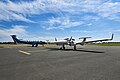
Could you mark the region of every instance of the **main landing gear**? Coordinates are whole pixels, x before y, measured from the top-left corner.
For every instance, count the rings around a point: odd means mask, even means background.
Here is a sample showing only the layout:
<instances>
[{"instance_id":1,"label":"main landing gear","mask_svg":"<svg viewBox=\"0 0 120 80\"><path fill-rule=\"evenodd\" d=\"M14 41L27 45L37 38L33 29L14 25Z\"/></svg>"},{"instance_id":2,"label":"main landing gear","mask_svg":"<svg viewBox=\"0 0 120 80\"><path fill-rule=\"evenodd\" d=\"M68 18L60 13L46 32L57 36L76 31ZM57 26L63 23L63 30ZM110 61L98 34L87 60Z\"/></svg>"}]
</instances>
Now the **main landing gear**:
<instances>
[{"instance_id":1,"label":"main landing gear","mask_svg":"<svg viewBox=\"0 0 120 80\"><path fill-rule=\"evenodd\" d=\"M33 42L32 47L38 47L38 44L34 44Z\"/></svg>"},{"instance_id":2,"label":"main landing gear","mask_svg":"<svg viewBox=\"0 0 120 80\"><path fill-rule=\"evenodd\" d=\"M74 50L76 50L76 45L74 45Z\"/></svg>"},{"instance_id":3,"label":"main landing gear","mask_svg":"<svg viewBox=\"0 0 120 80\"><path fill-rule=\"evenodd\" d=\"M65 50L65 45L64 45L59 49L62 50L62 49Z\"/></svg>"},{"instance_id":4,"label":"main landing gear","mask_svg":"<svg viewBox=\"0 0 120 80\"><path fill-rule=\"evenodd\" d=\"M65 50L65 45L61 45L63 46L59 49L62 50L62 49ZM76 50L76 45L74 45L74 50Z\"/></svg>"}]
</instances>

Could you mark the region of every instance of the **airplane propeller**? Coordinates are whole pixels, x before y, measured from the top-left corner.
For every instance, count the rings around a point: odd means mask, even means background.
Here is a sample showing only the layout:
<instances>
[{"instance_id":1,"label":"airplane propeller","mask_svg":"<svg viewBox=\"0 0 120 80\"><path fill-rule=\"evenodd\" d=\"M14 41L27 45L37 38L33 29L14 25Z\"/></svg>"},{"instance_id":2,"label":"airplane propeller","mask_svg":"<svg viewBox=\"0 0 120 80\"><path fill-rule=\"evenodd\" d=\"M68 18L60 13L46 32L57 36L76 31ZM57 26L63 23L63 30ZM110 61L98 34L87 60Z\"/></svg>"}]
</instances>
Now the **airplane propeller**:
<instances>
[{"instance_id":1,"label":"airplane propeller","mask_svg":"<svg viewBox=\"0 0 120 80\"><path fill-rule=\"evenodd\" d=\"M70 42L73 41L74 41L76 40L72 38L72 35L70 38L66 38L63 40L66 40Z\"/></svg>"}]
</instances>

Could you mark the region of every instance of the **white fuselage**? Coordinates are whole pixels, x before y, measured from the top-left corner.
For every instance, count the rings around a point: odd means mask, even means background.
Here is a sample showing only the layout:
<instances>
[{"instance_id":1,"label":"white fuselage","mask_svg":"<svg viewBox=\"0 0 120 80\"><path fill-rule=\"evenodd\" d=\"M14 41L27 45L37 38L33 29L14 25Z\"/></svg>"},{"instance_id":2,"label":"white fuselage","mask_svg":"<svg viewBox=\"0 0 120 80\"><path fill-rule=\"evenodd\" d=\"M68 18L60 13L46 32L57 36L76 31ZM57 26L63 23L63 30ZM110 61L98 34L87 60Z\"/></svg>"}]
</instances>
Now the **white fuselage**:
<instances>
[{"instance_id":1,"label":"white fuselage","mask_svg":"<svg viewBox=\"0 0 120 80\"><path fill-rule=\"evenodd\" d=\"M64 40L60 40L60 41L53 42L58 45L68 45L73 46L74 44L74 42L72 42Z\"/></svg>"}]
</instances>

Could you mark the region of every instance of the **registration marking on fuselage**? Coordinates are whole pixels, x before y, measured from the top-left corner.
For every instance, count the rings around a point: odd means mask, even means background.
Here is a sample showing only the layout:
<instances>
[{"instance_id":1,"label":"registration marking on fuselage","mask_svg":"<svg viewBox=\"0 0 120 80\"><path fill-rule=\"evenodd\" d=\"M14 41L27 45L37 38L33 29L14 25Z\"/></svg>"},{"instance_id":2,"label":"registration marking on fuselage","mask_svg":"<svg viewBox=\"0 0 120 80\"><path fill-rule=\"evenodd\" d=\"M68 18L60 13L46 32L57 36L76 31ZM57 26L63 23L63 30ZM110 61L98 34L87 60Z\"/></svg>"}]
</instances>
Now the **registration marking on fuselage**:
<instances>
[{"instance_id":1,"label":"registration marking on fuselage","mask_svg":"<svg viewBox=\"0 0 120 80\"><path fill-rule=\"evenodd\" d=\"M20 52L27 55L31 55L32 54L21 50L18 51Z\"/></svg>"}]
</instances>

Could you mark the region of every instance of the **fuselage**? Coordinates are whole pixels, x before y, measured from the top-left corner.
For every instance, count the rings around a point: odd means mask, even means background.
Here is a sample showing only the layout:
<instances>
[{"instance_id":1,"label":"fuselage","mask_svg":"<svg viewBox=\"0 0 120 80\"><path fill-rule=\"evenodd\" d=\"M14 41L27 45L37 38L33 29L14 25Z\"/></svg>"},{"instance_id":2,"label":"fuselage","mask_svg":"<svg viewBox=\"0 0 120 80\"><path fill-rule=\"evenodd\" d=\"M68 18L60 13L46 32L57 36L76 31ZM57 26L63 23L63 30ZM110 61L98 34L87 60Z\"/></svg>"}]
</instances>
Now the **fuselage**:
<instances>
[{"instance_id":1,"label":"fuselage","mask_svg":"<svg viewBox=\"0 0 120 80\"><path fill-rule=\"evenodd\" d=\"M53 42L57 45L65 45L74 46L75 43L73 41L61 40L59 41L58 41Z\"/></svg>"}]
</instances>

